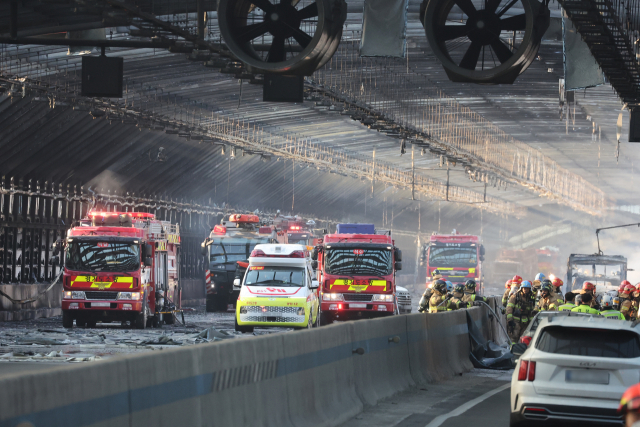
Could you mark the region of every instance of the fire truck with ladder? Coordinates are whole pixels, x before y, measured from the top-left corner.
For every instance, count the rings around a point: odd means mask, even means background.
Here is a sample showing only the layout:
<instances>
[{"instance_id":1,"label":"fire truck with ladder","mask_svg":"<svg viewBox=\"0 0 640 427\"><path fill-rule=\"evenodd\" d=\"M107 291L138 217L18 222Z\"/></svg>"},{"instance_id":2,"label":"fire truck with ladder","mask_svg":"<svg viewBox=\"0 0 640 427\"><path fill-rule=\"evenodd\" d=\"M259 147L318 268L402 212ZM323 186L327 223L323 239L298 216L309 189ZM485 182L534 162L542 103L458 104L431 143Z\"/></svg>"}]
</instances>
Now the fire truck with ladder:
<instances>
[{"instance_id":1,"label":"fire truck with ladder","mask_svg":"<svg viewBox=\"0 0 640 427\"><path fill-rule=\"evenodd\" d=\"M257 215L237 214L231 214L227 220L223 219L219 225L215 225L210 234L201 245L202 249L202 255L207 258L206 264L208 267L205 272L206 302L206 311L227 311L230 305L235 306L240 290L239 281L235 281L238 266L246 268L248 258L257 244L272 243L277 243L277 234L273 226L260 226L260 219Z\"/></svg>"},{"instance_id":2,"label":"fire truck with ladder","mask_svg":"<svg viewBox=\"0 0 640 427\"><path fill-rule=\"evenodd\" d=\"M108 323L119 320L123 325L128 322L140 330L148 326L158 327L163 323L174 324L175 314L181 307L181 289L179 277L179 262L180 234L178 225L156 219L154 214L141 212L94 212L67 231L67 238L56 242L53 262L62 263L63 294L62 307L64 328L71 328L75 319L77 326L94 327L97 322ZM59 258L62 250L64 261Z\"/></svg>"},{"instance_id":3,"label":"fire truck with ladder","mask_svg":"<svg viewBox=\"0 0 640 427\"><path fill-rule=\"evenodd\" d=\"M389 230L378 235L373 224L337 224L337 233L325 235L321 244L312 251L312 259L316 260L320 285L319 294L320 302L320 325L331 323L335 320L348 320L378 317L398 314L395 280L396 272L402 269L402 254L400 249L396 247Z\"/></svg>"}]
</instances>

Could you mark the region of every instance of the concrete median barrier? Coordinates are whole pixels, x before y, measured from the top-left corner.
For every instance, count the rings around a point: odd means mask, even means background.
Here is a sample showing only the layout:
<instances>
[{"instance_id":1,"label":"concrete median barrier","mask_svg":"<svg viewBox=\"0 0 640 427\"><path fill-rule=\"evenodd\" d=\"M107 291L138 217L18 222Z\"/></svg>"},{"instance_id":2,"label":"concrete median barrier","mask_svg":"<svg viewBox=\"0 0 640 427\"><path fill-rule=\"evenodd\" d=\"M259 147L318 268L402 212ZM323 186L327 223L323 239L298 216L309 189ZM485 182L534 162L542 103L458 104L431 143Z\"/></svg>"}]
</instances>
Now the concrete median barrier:
<instances>
[{"instance_id":1,"label":"concrete median barrier","mask_svg":"<svg viewBox=\"0 0 640 427\"><path fill-rule=\"evenodd\" d=\"M0 427L15 427L24 421L35 427L100 426L124 425L135 426L275 426L290 427L338 425L358 413L365 407L413 386L446 378L471 369L466 315L463 310L429 315L418 314L335 324L312 330L267 335L114 358L103 361L24 374L0 377ZM469 309L484 331L490 331L486 307Z\"/></svg>"}]
</instances>

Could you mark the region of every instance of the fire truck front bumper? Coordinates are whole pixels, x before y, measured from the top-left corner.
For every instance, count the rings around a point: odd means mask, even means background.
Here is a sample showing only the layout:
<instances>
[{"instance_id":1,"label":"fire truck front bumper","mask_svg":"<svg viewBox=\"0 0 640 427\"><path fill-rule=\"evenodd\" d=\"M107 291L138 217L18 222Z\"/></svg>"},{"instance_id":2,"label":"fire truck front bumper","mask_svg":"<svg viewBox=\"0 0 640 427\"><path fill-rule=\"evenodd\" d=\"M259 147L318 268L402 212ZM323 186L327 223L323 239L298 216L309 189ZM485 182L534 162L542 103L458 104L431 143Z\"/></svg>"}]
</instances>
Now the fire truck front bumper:
<instances>
[{"instance_id":1,"label":"fire truck front bumper","mask_svg":"<svg viewBox=\"0 0 640 427\"><path fill-rule=\"evenodd\" d=\"M328 315L337 319L347 319L368 318L385 316L394 314L394 302L360 302L338 301L323 301L321 304L321 311L326 315Z\"/></svg>"},{"instance_id":2,"label":"fire truck front bumper","mask_svg":"<svg viewBox=\"0 0 640 427\"><path fill-rule=\"evenodd\" d=\"M62 310L77 311L102 311L106 310L111 311L119 311L138 312L142 311L142 301L132 301L120 300L116 301L74 300L62 300Z\"/></svg>"}]
</instances>

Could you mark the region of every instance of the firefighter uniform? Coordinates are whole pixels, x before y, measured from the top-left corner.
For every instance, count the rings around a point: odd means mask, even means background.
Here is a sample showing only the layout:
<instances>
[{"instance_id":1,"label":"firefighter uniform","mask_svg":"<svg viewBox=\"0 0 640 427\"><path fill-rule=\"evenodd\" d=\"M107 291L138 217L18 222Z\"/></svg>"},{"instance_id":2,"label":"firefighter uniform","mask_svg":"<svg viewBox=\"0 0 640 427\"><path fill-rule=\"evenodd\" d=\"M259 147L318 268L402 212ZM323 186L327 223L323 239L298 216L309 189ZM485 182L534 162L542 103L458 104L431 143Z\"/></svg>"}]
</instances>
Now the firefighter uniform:
<instances>
[{"instance_id":1,"label":"firefighter uniform","mask_svg":"<svg viewBox=\"0 0 640 427\"><path fill-rule=\"evenodd\" d=\"M509 299L510 289L511 288L507 289L503 295L502 300L502 305L506 307L507 304Z\"/></svg>"},{"instance_id":2,"label":"firefighter uniform","mask_svg":"<svg viewBox=\"0 0 640 427\"><path fill-rule=\"evenodd\" d=\"M465 291L462 301L466 302L469 306L474 305L472 304L476 301L488 302L486 297L478 296L477 294L470 292Z\"/></svg>"},{"instance_id":3,"label":"firefighter uniform","mask_svg":"<svg viewBox=\"0 0 640 427\"><path fill-rule=\"evenodd\" d=\"M462 294L454 292L453 295L445 305L447 306L447 311L452 311L460 309L465 308L467 307L467 303L462 300L463 296Z\"/></svg>"},{"instance_id":4,"label":"firefighter uniform","mask_svg":"<svg viewBox=\"0 0 640 427\"><path fill-rule=\"evenodd\" d=\"M626 320L631 320L633 311L632 308L632 301L627 297L621 295L620 298L622 300L620 304L620 312L622 313Z\"/></svg>"},{"instance_id":5,"label":"firefighter uniform","mask_svg":"<svg viewBox=\"0 0 640 427\"><path fill-rule=\"evenodd\" d=\"M526 328L530 320L533 316L534 308L534 301L531 297L531 293L525 294L522 289L510 296L507 306L507 321L509 326L508 330L510 338L512 342L518 342L521 334Z\"/></svg>"},{"instance_id":6,"label":"firefighter uniform","mask_svg":"<svg viewBox=\"0 0 640 427\"><path fill-rule=\"evenodd\" d=\"M447 311L448 300L446 303L446 293L442 293L437 290L434 290L431 297L429 301L429 313L435 313Z\"/></svg>"},{"instance_id":7,"label":"firefighter uniform","mask_svg":"<svg viewBox=\"0 0 640 427\"><path fill-rule=\"evenodd\" d=\"M537 311L558 311L558 307L559 305L556 298L550 293L546 297L542 296L538 302L536 308Z\"/></svg>"}]
</instances>

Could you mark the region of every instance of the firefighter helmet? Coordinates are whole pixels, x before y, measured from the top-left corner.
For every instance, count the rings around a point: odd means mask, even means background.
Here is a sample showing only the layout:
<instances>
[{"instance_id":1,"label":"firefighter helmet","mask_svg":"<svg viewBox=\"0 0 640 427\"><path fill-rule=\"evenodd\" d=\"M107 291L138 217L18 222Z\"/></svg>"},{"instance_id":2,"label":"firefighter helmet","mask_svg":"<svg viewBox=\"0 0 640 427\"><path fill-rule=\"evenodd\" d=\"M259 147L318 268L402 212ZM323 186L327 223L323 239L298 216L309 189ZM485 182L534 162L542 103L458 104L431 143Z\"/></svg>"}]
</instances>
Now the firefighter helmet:
<instances>
[{"instance_id":1,"label":"firefighter helmet","mask_svg":"<svg viewBox=\"0 0 640 427\"><path fill-rule=\"evenodd\" d=\"M440 280L436 280L432 288L442 294L445 294L447 290L447 286L445 282L445 281L438 279Z\"/></svg>"},{"instance_id":2,"label":"firefighter helmet","mask_svg":"<svg viewBox=\"0 0 640 427\"><path fill-rule=\"evenodd\" d=\"M627 280L625 280L621 282L621 285L631 285L631 283Z\"/></svg>"},{"instance_id":3,"label":"firefighter helmet","mask_svg":"<svg viewBox=\"0 0 640 427\"><path fill-rule=\"evenodd\" d=\"M546 291L550 293L551 291L551 286L549 284L545 283L543 283L540 289L541 293L542 292Z\"/></svg>"},{"instance_id":4,"label":"firefighter helmet","mask_svg":"<svg viewBox=\"0 0 640 427\"><path fill-rule=\"evenodd\" d=\"M619 407L617 411L621 413L634 412L640 410L640 383L632 386L625 391L621 399Z\"/></svg>"},{"instance_id":5,"label":"firefighter helmet","mask_svg":"<svg viewBox=\"0 0 640 427\"><path fill-rule=\"evenodd\" d=\"M559 287L563 286L563 281L559 278L557 277L552 280L552 285L557 288L561 288Z\"/></svg>"},{"instance_id":6,"label":"firefighter helmet","mask_svg":"<svg viewBox=\"0 0 640 427\"><path fill-rule=\"evenodd\" d=\"M634 292L635 291L635 287L633 285L629 284L628 284L624 286L624 290L621 292L624 294L630 294Z\"/></svg>"},{"instance_id":7,"label":"firefighter helmet","mask_svg":"<svg viewBox=\"0 0 640 427\"><path fill-rule=\"evenodd\" d=\"M590 291L594 292L596 288L594 284L590 282L586 281L588 282L584 282L582 289L585 291Z\"/></svg>"},{"instance_id":8,"label":"firefighter helmet","mask_svg":"<svg viewBox=\"0 0 640 427\"><path fill-rule=\"evenodd\" d=\"M619 294L623 293L626 287L626 283L625 282L627 281L623 281L620 285L618 291Z\"/></svg>"},{"instance_id":9,"label":"firefighter helmet","mask_svg":"<svg viewBox=\"0 0 640 427\"><path fill-rule=\"evenodd\" d=\"M452 292L454 288L454 286L452 282L450 281L445 281L447 290L448 292Z\"/></svg>"},{"instance_id":10,"label":"firefighter helmet","mask_svg":"<svg viewBox=\"0 0 640 427\"><path fill-rule=\"evenodd\" d=\"M470 279L466 281L465 285L466 289L473 291L476 289L476 282L472 279Z\"/></svg>"},{"instance_id":11,"label":"firefighter helmet","mask_svg":"<svg viewBox=\"0 0 640 427\"><path fill-rule=\"evenodd\" d=\"M532 287L532 285L530 281L529 281L526 280L521 283L520 288L527 288L531 289Z\"/></svg>"},{"instance_id":12,"label":"firefighter helmet","mask_svg":"<svg viewBox=\"0 0 640 427\"><path fill-rule=\"evenodd\" d=\"M538 273L535 277L535 279L533 280L542 281L547 278L546 277L543 273Z\"/></svg>"},{"instance_id":13,"label":"firefighter helmet","mask_svg":"<svg viewBox=\"0 0 640 427\"><path fill-rule=\"evenodd\" d=\"M461 284L456 284L453 290L454 293L464 293L465 287L465 285Z\"/></svg>"},{"instance_id":14,"label":"firefighter helmet","mask_svg":"<svg viewBox=\"0 0 640 427\"><path fill-rule=\"evenodd\" d=\"M512 284L512 279L511 281L510 279L506 281L505 285L505 289L510 289Z\"/></svg>"},{"instance_id":15,"label":"firefighter helmet","mask_svg":"<svg viewBox=\"0 0 640 427\"><path fill-rule=\"evenodd\" d=\"M518 275L516 275L512 278L512 282L516 282L519 286L523 281L522 277Z\"/></svg>"}]
</instances>

